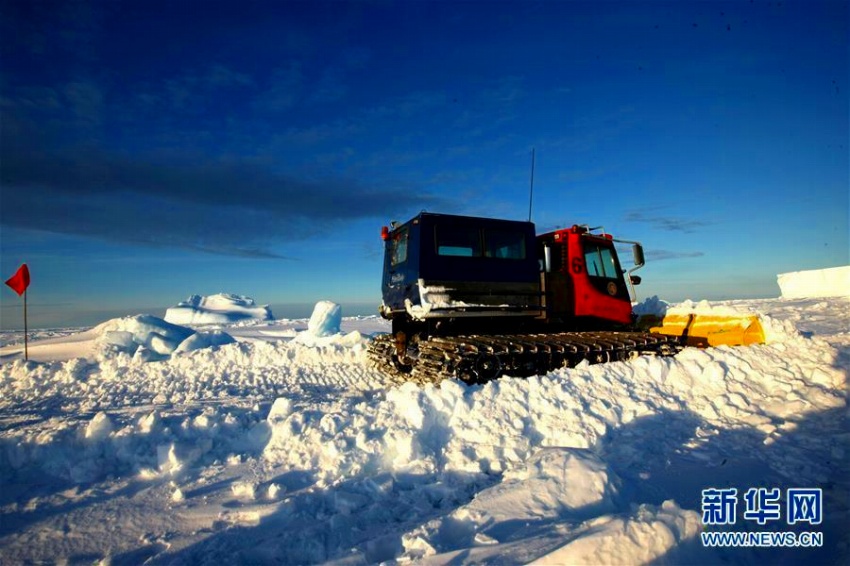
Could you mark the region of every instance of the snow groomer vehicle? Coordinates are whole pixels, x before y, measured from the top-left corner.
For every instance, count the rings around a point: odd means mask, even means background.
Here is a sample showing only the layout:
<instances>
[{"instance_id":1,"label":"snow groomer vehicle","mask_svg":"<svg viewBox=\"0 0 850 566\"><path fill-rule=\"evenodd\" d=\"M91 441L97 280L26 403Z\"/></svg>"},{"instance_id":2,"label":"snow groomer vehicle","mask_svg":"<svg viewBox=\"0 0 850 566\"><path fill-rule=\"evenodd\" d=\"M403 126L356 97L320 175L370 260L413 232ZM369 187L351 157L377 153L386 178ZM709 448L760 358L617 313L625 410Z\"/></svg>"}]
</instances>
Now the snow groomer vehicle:
<instances>
[{"instance_id":1,"label":"snow groomer vehicle","mask_svg":"<svg viewBox=\"0 0 850 566\"><path fill-rule=\"evenodd\" d=\"M639 242L617 239L602 229L576 225L538 235L532 222L422 212L408 221L383 227L381 234L385 247L380 314L392 322L392 331L373 340L368 354L373 363L396 381L437 382L446 377L456 377L471 384L485 382L503 375L529 376L579 364L621 361L643 355L672 356L686 344L743 343L733 330L742 324L739 320L705 324L697 320L659 319L644 323L641 330L631 304L641 278L633 273L645 264L643 248ZM623 269L615 244L632 247L631 267Z\"/></svg>"}]
</instances>

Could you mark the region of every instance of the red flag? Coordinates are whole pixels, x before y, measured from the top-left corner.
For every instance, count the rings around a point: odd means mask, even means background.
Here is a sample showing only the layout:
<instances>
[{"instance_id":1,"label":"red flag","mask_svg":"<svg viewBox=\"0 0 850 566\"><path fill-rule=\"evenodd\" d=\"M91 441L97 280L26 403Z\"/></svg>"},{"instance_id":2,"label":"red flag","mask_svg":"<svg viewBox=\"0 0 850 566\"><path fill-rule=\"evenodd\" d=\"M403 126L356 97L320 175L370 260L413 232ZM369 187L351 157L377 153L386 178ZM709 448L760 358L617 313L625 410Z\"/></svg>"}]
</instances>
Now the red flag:
<instances>
[{"instance_id":1,"label":"red flag","mask_svg":"<svg viewBox=\"0 0 850 566\"><path fill-rule=\"evenodd\" d=\"M19 268L15 274L9 279L5 283L16 292L19 296L22 295L30 284L30 274L27 266L24 262Z\"/></svg>"}]
</instances>

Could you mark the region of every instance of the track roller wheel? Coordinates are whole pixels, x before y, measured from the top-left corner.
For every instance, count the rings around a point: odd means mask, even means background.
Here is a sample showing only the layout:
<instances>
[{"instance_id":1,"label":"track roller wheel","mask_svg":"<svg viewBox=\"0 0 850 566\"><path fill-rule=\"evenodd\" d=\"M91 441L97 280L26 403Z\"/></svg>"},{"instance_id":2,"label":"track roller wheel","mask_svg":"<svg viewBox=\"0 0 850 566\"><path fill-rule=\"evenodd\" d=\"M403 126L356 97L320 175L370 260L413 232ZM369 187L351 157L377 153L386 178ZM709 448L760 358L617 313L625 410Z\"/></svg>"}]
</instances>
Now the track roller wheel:
<instances>
[{"instance_id":1,"label":"track roller wheel","mask_svg":"<svg viewBox=\"0 0 850 566\"><path fill-rule=\"evenodd\" d=\"M482 384L497 378L502 373L502 365L499 359L496 355L488 353L481 353L469 364L458 372L464 382L471 384Z\"/></svg>"},{"instance_id":2,"label":"track roller wheel","mask_svg":"<svg viewBox=\"0 0 850 566\"><path fill-rule=\"evenodd\" d=\"M399 331L394 334L394 346L395 352L392 354L391 359L394 366L399 372L409 374L413 368L413 362L407 355L408 341L408 337L406 333L402 331Z\"/></svg>"},{"instance_id":3,"label":"track roller wheel","mask_svg":"<svg viewBox=\"0 0 850 566\"><path fill-rule=\"evenodd\" d=\"M399 372L407 374L411 373L413 368L413 363L406 363L396 355L394 353L391 357L392 363L393 365Z\"/></svg>"}]
</instances>

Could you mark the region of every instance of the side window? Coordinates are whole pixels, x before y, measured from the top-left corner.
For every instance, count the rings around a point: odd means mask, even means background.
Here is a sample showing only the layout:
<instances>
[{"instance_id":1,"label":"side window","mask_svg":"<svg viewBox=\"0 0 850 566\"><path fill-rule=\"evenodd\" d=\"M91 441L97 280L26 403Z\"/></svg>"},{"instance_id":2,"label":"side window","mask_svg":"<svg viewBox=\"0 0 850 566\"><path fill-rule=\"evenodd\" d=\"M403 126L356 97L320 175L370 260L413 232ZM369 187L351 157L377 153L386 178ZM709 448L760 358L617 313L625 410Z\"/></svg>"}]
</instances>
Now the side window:
<instances>
[{"instance_id":1,"label":"side window","mask_svg":"<svg viewBox=\"0 0 850 566\"><path fill-rule=\"evenodd\" d=\"M402 228L392 237L391 246L391 264L395 266L406 261L408 250L408 228Z\"/></svg>"},{"instance_id":2,"label":"side window","mask_svg":"<svg viewBox=\"0 0 850 566\"><path fill-rule=\"evenodd\" d=\"M478 228L466 228L458 226L453 226L441 225L436 227L436 244L437 254L441 256L474 257L482 257L480 235Z\"/></svg>"},{"instance_id":3,"label":"side window","mask_svg":"<svg viewBox=\"0 0 850 566\"><path fill-rule=\"evenodd\" d=\"M485 229L484 236L486 247L485 257L505 259L525 259L526 255L526 249L524 233L517 231L490 229Z\"/></svg>"},{"instance_id":4,"label":"side window","mask_svg":"<svg viewBox=\"0 0 850 566\"><path fill-rule=\"evenodd\" d=\"M566 259L567 249L566 244L550 241L548 246L550 259L550 271L553 273L561 272L564 268L567 258ZM546 247L542 242L538 244L538 257L541 271L545 271L545 251Z\"/></svg>"},{"instance_id":5,"label":"side window","mask_svg":"<svg viewBox=\"0 0 850 566\"><path fill-rule=\"evenodd\" d=\"M602 247L590 244L586 244L585 253L585 260L587 272L589 276L602 277L612 279L618 279L615 261L610 248Z\"/></svg>"}]
</instances>

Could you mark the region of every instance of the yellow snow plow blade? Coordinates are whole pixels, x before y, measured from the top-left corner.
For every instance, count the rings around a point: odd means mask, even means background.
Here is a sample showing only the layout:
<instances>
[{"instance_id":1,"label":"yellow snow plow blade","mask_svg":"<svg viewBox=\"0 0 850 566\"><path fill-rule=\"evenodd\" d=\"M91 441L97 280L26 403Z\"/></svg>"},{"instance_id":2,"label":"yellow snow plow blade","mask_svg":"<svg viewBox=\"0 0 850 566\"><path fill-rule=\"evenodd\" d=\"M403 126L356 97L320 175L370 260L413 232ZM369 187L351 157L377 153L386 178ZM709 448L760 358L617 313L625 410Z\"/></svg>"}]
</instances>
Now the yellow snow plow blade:
<instances>
[{"instance_id":1,"label":"yellow snow plow blade","mask_svg":"<svg viewBox=\"0 0 850 566\"><path fill-rule=\"evenodd\" d=\"M701 314L668 314L661 318L654 316L642 316L639 324L644 328L648 327L650 333L661 334L682 337L685 345L701 347L728 345L733 346L742 345L761 344L765 343L765 336L763 327L757 315L728 316Z\"/></svg>"}]
</instances>

